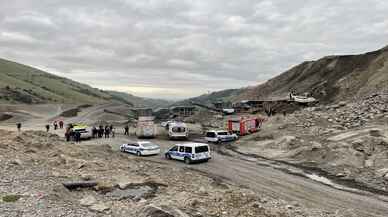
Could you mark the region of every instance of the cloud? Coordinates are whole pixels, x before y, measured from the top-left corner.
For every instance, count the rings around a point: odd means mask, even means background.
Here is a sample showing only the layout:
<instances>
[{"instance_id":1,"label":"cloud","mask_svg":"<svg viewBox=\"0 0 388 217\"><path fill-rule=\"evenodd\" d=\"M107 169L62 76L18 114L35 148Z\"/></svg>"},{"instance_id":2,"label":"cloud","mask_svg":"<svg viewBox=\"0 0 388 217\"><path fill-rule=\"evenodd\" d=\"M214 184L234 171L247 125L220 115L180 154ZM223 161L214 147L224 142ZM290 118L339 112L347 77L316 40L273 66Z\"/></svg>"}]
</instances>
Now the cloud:
<instances>
[{"instance_id":1,"label":"cloud","mask_svg":"<svg viewBox=\"0 0 388 217\"><path fill-rule=\"evenodd\" d=\"M58 0L14 0L0 2L0 57L6 58L50 70L51 72L102 88L126 91L143 96L151 97L180 98L198 95L209 91L253 85L268 79L303 61L315 59L328 55L366 52L385 46L388 38L388 13L388 3L383 0L350 1L346 0L311 1L261 0L214 0L210 1L170 0L147 0L143 1L127 0L62 1Z\"/></svg>"}]
</instances>

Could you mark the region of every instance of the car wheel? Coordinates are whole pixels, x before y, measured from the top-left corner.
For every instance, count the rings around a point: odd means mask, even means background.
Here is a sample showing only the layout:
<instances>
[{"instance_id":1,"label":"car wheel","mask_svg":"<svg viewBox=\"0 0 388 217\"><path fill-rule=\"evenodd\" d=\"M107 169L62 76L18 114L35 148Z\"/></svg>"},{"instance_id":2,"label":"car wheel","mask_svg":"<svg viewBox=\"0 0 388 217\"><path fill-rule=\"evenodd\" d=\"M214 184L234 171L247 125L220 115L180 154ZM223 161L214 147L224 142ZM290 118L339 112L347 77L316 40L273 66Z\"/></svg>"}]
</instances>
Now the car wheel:
<instances>
[{"instance_id":1,"label":"car wheel","mask_svg":"<svg viewBox=\"0 0 388 217\"><path fill-rule=\"evenodd\" d=\"M123 147L120 147L120 151L122 152L126 152L125 151Z\"/></svg>"},{"instance_id":2,"label":"car wheel","mask_svg":"<svg viewBox=\"0 0 388 217\"><path fill-rule=\"evenodd\" d=\"M184 159L185 164L190 164L191 163L191 159L187 157L185 158Z\"/></svg>"},{"instance_id":3,"label":"car wheel","mask_svg":"<svg viewBox=\"0 0 388 217\"><path fill-rule=\"evenodd\" d=\"M142 156L141 152L139 151L135 154L138 156Z\"/></svg>"},{"instance_id":4,"label":"car wheel","mask_svg":"<svg viewBox=\"0 0 388 217\"><path fill-rule=\"evenodd\" d=\"M169 160L171 160L171 155L169 154L165 154L165 158Z\"/></svg>"}]
</instances>

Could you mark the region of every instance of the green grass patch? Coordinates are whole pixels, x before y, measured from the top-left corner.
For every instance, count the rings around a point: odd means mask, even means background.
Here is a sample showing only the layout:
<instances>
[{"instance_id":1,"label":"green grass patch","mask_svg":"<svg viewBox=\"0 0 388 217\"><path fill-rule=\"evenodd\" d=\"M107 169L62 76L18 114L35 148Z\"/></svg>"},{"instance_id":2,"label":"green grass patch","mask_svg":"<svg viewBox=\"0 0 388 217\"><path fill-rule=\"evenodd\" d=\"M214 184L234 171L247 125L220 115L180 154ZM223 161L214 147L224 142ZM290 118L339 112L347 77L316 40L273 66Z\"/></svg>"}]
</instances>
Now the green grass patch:
<instances>
[{"instance_id":1,"label":"green grass patch","mask_svg":"<svg viewBox=\"0 0 388 217\"><path fill-rule=\"evenodd\" d=\"M21 197L20 195L6 195L2 197L3 202L14 202L18 201Z\"/></svg>"}]
</instances>

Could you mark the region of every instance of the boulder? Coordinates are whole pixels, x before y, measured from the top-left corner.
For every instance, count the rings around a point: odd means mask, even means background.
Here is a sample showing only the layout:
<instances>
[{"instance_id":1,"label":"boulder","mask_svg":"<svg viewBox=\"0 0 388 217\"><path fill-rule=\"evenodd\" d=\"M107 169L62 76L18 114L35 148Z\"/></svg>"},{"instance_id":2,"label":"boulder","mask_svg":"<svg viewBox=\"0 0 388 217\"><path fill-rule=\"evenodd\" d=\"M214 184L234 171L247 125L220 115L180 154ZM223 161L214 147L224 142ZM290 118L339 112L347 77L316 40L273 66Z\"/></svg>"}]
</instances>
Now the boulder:
<instances>
[{"instance_id":1,"label":"boulder","mask_svg":"<svg viewBox=\"0 0 388 217\"><path fill-rule=\"evenodd\" d=\"M383 135L382 130L378 129L371 129L369 133L370 133L371 136L376 137L381 137Z\"/></svg>"},{"instance_id":2,"label":"boulder","mask_svg":"<svg viewBox=\"0 0 388 217\"><path fill-rule=\"evenodd\" d=\"M372 159L367 159L369 160L365 160L365 165L364 163L365 167L373 167L374 165L374 160Z\"/></svg>"},{"instance_id":3,"label":"boulder","mask_svg":"<svg viewBox=\"0 0 388 217\"><path fill-rule=\"evenodd\" d=\"M92 205L97 203L97 201L93 196L89 195L90 196L86 196L80 200L81 207L82 206L88 206L86 207L92 206Z\"/></svg>"},{"instance_id":4,"label":"boulder","mask_svg":"<svg viewBox=\"0 0 388 217\"><path fill-rule=\"evenodd\" d=\"M110 207L106 204L101 202L99 203L94 204L88 208L90 209L90 210L95 212L99 212L100 213L105 212L110 210Z\"/></svg>"},{"instance_id":5,"label":"boulder","mask_svg":"<svg viewBox=\"0 0 388 217\"><path fill-rule=\"evenodd\" d=\"M388 172L386 175L385 173L384 179L388 181Z\"/></svg>"},{"instance_id":6,"label":"boulder","mask_svg":"<svg viewBox=\"0 0 388 217\"><path fill-rule=\"evenodd\" d=\"M388 168L383 168L381 169L380 169L376 171L376 175L379 177L384 177L387 173L388 175Z\"/></svg>"},{"instance_id":7,"label":"boulder","mask_svg":"<svg viewBox=\"0 0 388 217\"><path fill-rule=\"evenodd\" d=\"M338 104L339 107L342 107L347 105L347 102L343 101L340 101Z\"/></svg>"},{"instance_id":8,"label":"boulder","mask_svg":"<svg viewBox=\"0 0 388 217\"><path fill-rule=\"evenodd\" d=\"M312 150L318 150L322 148L323 147L322 144L315 141L314 141L310 143L312 144Z\"/></svg>"},{"instance_id":9,"label":"boulder","mask_svg":"<svg viewBox=\"0 0 388 217\"><path fill-rule=\"evenodd\" d=\"M189 215L178 209L173 207L159 207L155 205L151 204L142 209L138 214L137 216L140 217L189 217Z\"/></svg>"},{"instance_id":10,"label":"boulder","mask_svg":"<svg viewBox=\"0 0 388 217\"><path fill-rule=\"evenodd\" d=\"M167 211L161 208L151 204L152 205L147 206L141 210L138 216L139 217L174 217L174 215L173 215Z\"/></svg>"}]
</instances>

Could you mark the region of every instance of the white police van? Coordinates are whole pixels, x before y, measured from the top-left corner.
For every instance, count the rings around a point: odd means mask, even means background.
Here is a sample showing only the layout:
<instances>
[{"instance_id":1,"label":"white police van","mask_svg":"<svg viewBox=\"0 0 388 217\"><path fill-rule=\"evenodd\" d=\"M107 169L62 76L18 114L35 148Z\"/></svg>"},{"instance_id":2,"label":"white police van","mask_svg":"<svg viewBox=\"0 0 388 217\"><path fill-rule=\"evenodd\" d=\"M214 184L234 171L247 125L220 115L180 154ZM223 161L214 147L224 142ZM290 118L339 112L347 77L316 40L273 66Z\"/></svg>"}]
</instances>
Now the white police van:
<instances>
[{"instance_id":1,"label":"white police van","mask_svg":"<svg viewBox=\"0 0 388 217\"><path fill-rule=\"evenodd\" d=\"M168 135L171 140L176 139L188 139L189 134L188 132L188 128L186 124L181 122L170 122L172 123L168 123Z\"/></svg>"},{"instance_id":2,"label":"white police van","mask_svg":"<svg viewBox=\"0 0 388 217\"><path fill-rule=\"evenodd\" d=\"M184 161L187 165L193 162L202 161L207 161L211 158L210 149L208 144L198 143L187 143L183 144L177 144L168 150L165 154L166 159L172 159Z\"/></svg>"}]
</instances>

